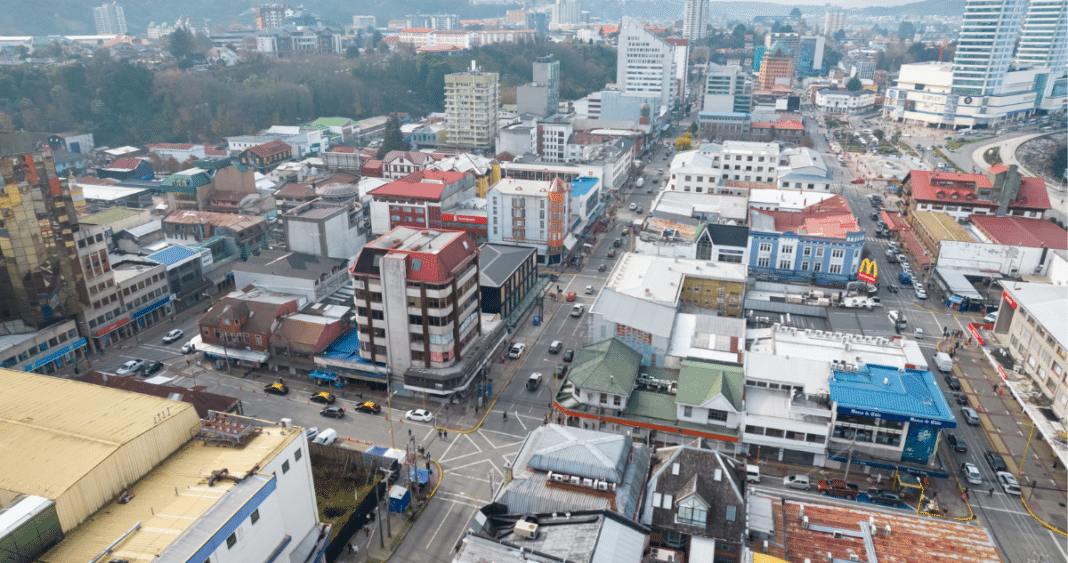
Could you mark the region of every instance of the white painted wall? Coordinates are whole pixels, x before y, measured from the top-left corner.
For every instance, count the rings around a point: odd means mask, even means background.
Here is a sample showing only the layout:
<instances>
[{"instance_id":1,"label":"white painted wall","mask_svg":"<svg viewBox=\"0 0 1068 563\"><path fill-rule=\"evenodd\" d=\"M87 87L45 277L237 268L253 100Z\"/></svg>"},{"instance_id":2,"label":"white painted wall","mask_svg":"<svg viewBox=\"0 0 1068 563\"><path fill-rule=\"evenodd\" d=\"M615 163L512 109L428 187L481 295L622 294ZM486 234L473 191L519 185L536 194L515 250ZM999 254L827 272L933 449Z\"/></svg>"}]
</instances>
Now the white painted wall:
<instances>
[{"instance_id":1,"label":"white painted wall","mask_svg":"<svg viewBox=\"0 0 1068 563\"><path fill-rule=\"evenodd\" d=\"M1045 263L1041 262L1043 249L1030 247L1016 247L1003 245L943 240L940 244L938 266L996 271L1004 275L1046 275L1054 252L1047 249Z\"/></svg>"}]
</instances>

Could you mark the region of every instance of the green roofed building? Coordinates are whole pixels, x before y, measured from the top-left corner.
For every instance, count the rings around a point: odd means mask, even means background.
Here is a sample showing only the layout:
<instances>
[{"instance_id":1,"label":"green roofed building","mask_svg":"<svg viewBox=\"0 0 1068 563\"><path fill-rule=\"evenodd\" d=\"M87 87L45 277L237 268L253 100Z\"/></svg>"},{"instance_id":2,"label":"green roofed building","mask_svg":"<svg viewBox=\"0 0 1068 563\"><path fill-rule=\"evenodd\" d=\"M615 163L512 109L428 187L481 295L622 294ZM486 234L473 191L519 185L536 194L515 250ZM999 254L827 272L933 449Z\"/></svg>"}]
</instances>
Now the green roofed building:
<instances>
[{"instance_id":1,"label":"green roofed building","mask_svg":"<svg viewBox=\"0 0 1068 563\"><path fill-rule=\"evenodd\" d=\"M734 452L739 441L743 407L744 370L740 364L694 360L683 360L678 370L641 364L641 354L618 339L609 339L589 345L577 351L572 369L565 380L561 381L554 405L560 413L589 428L630 433L637 438L650 438L669 443L687 443L696 438L704 438L721 442L720 451Z\"/></svg>"}]
</instances>

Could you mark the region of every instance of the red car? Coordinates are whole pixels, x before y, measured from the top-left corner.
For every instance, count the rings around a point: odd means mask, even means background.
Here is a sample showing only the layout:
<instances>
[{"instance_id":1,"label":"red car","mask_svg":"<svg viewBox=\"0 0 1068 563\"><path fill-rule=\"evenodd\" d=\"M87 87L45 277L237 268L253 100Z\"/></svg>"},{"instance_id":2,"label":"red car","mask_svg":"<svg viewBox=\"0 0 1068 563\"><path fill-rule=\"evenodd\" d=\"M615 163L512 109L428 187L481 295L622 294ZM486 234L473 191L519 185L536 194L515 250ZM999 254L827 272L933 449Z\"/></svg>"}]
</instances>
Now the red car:
<instances>
[{"instance_id":1,"label":"red car","mask_svg":"<svg viewBox=\"0 0 1068 563\"><path fill-rule=\"evenodd\" d=\"M575 301L576 299L576 293L574 292L569 292L566 297L566 301L571 302Z\"/></svg>"},{"instance_id":2,"label":"red car","mask_svg":"<svg viewBox=\"0 0 1068 563\"><path fill-rule=\"evenodd\" d=\"M861 178L859 178L852 180L851 183L856 184L863 184L866 182L865 180Z\"/></svg>"},{"instance_id":3,"label":"red car","mask_svg":"<svg viewBox=\"0 0 1068 563\"><path fill-rule=\"evenodd\" d=\"M829 495L846 498L854 499L859 495L859 490L857 485L850 484L842 480L820 480L817 484L817 490L824 495Z\"/></svg>"}]
</instances>

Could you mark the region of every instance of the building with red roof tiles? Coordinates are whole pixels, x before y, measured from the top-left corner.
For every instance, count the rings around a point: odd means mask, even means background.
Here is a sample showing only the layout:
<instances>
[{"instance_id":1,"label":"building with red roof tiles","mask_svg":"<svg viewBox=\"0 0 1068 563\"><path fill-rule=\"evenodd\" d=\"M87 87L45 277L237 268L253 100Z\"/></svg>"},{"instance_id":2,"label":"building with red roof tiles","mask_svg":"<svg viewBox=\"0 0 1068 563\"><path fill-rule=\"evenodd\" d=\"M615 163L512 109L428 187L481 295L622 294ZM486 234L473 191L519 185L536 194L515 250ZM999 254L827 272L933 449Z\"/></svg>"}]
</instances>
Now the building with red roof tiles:
<instances>
[{"instance_id":1,"label":"building with red roof tiles","mask_svg":"<svg viewBox=\"0 0 1068 563\"><path fill-rule=\"evenodd\" d=\"M244 150L237 155L237 159L241 164L262 170L278 164L284 161L291 159L293 155L293 148L288 144L280 140L275 140L266 143L250 147Z\"/></svg>"},{"instance_id":2,"label":"building with red roof tiles","mask_svg":"<svg viewBox=\"0 0 1068 563\"><path fill-rule=\"evenodd\" d=\"M937 261L939 274L951 275L944 268L954 269L972 278L997 278L1003 276L1012 277L1028 275L1048 276L1056 252L1064 253L1068 248L1068 233L1048 220L1022 217L972 215L971 220L975 239L957 240L948 237L938 241Z\"/></svg>"},{"instance_id":3,"label":"building with red roof tiles","mask_svg":"<svg viewBox=\"0 0 1068 563\"><path fill-rule=\"evenodd\" d=\"M369 191L372 201L370 205L371 223L372 233L384 233L396 227L405 226L416 228L443 228L441 209L453 207L465 200L475 196L476 179L473 173L455 171L421 170Z\"/></svg>"},{"instance_id":4,"label":"building with red roof tiles","mask_svg":"<svg viewBox=\"0 0 1068 563\"><path fill-rule=\"evenodd\" d=\"M804 208L799 212L750 209L749 253L750 257L749 267L759 278L840 287L856 278L865 240L865 234L843 196L836 195Z\"/></svg>"},{"instance_id":5,"label":"building with red roof tiles","mask_svg":"<svg viewBox=\"0 0 1068 563\"><path fill-rule=\"evenodd\" d=\"M468 383L478 369L464 370L481 350L483 332L480 301L479 248L469 234L459 231L398 227L365 246L350 269L355 287L356 324L359 328L359 355L367 362L385 366L394 377L402 377L407 390L445 397Z\"/></svg>"},{"instance_id":6,"label":"building with red roof tiles","mask_svg":"<svg viewBox=\"0 0 1068 563\"><path fill-rule=\"evenodd\" d=\"M1021 176L1015 164L995 174L993 183L986 175L913 170L903 179L902 194L908 210L944 212L961 221L972 215L1003 215L1036 218L1041 218L1046 210L1050 209L1049 197L1044 181L1040 178Z\"/></svg>"},{"instance_id":7,"label":"building with red roof tiles","mask_svg":"<svg viewBox=\"0 0 1068 563\"><path fill-rule=\"evenodd\" d=\"M118 180L135 180L150 179L154 177L154 170L151 163L146 159L135 157L122 157L107 165L97 169L97 176L100 178L110 178Z\"/></svg>"}]
</instances>

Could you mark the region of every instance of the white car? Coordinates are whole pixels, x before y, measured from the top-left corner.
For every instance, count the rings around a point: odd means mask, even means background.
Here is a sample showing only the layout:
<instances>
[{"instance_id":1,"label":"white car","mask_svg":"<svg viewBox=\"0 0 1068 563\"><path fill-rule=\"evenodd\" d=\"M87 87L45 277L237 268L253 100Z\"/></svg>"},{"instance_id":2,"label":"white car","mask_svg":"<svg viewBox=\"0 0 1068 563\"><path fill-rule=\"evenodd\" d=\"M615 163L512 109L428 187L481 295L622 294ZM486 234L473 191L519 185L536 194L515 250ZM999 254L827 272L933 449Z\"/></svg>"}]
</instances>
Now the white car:
<instances>
[{"instance_id":1,"label":"white car","mask_svg":"<svg viewBox=\"0 0 1068 563\"><path fill-rule=\"evenodd\" d=\"M515 343L509 351L508 356L512 359L517 359L521 357L526 347L524 343Z\"/></svg>"},{"instance_id":2,"label":"white car","mask_svg":"<svg viewBox=\"0 0 1068 563\"><path fill-rule=\"evenodd\" d=\"M116 374L121 375L126 375L139 372L144 366L146 362L142 359L135 359L124 363L121 367L116 370Z\"/></svg>"},{"instance_id":3,"label":"white car","mask_svg":"<svg viewBox=\"0 0 1068 563\"><path fill-rule=\"evenodd\" d=\"M582 315L584 311L584 306L580 304L573 305L570 315L573 317L578 317Z\"/></svg>"},{"instance_id":4,"label":"white car","mask_svg":"<svg viewBox=\"0 0 1068 563\"><path fill-rule=\"evenodd\" d=\"M992 324L996 323L997 317L997 313L990 313L984 317L983 322L987 324Z\"/></svg>"},{"instance_id":5,"label":"white car","mask_svg":"<svg viewBox=\"0 0 1068 563\"><path fill-rule=\"evenodd\" d=\"M431 422L433 418L432 413L426 410L422 409L416 409L414 410L410 410L405 413L405 418L409 420L421 422Z\"/></svg>"},{"instance_id":6,"label":"white car","mask_svg":"<svg viewBox=\"0 0 1068 563\"><path fill-rule=\"evenodd\" d=\"M916 298L920 300L924 300L927 298L927 294L925 290L919 286L915 286L915 292Z\"/></svg>"},{"instance_id":7,"label":"white car","mask_svg":"<svg viewBox=\"0 0 1068 563\"><path fill-rule=\"evenodd\" d=\"M162 340L164 344L170 344L180 339L184 336L184 332L179 329L174 329L169 332L164 336Z\"/></svg>"},{"instance_id":8,"label":"white car","mask_svg":"<svg viewBox=\"0 0 1068 563\"><path fill-rule=\"evenodd\" d=\"M637 207L637 203L633 202L629 204L629 210L634 211Z\"/></svg>"},{"instance_id":9,"label":"white car","mask_svg":"<svg viewBox=\"0 0 1068 563\"><path fill-rule=\"evenodd\" d=\"M1019 484L1015 477L1010 473L1002 471L996 473L997 480L1006 494L1015 495L1021 495L1021 489Z\"/></svg>"},{"instance_id":10,"label":"white car","mask_svg":"<svg viewBox=\"0 0 1068 563\"><path fill-rule=\"evenodd\" d=\"M783 485L789 488L799 489L808 491L810 488L810 481L808 475L794 475L790 476L783 477Z\"/></svg>"},{"instance_id":11,"label":"white car","mask_svg":"<svg viewBox=\"0 0 1068 563\"><path fill-rule=\"evenodd\" d=\"M194 347L192 343L193 342L188 342L182 346L180 350L181 354L188 354L193 352L194 351Z\"/></svg>"},{"instance_id":12,"label":"white car","mask_svg":"<svg viewBox=\"0 0 1068 563\"><path fill-rule=\"evenodd\" d=\"M965 462L961 464L961 472L962 474L970 484L979 485L982 483L981 475L977 467L973 464L969 462Z\"/></svg>"}]
</instances>

